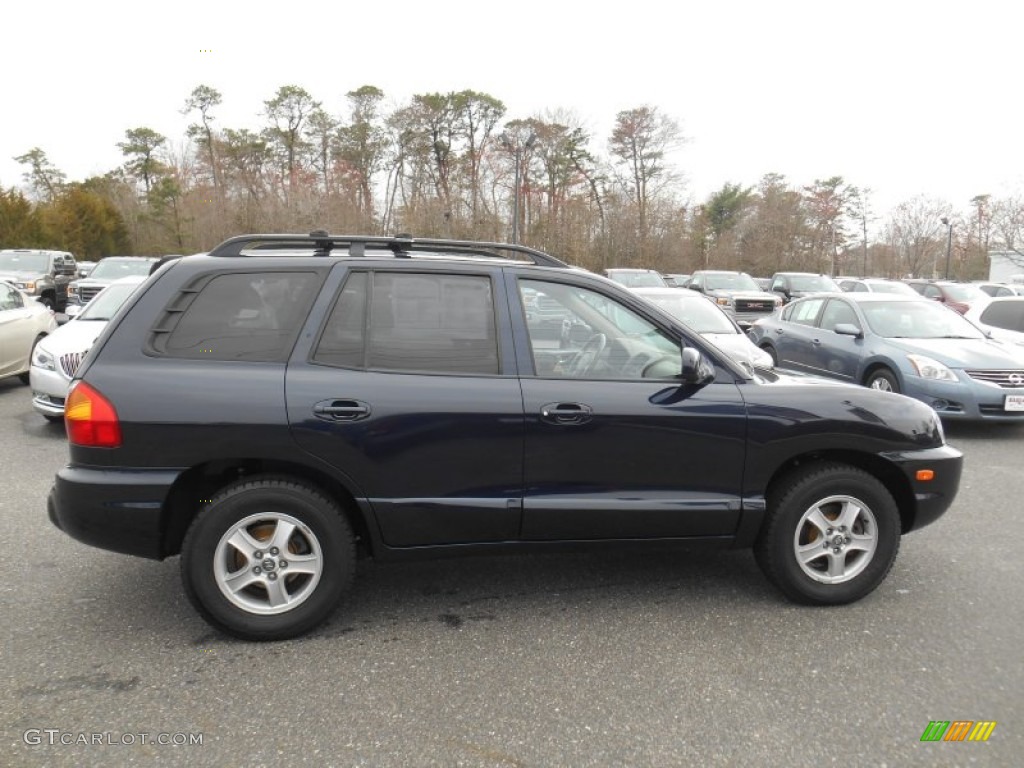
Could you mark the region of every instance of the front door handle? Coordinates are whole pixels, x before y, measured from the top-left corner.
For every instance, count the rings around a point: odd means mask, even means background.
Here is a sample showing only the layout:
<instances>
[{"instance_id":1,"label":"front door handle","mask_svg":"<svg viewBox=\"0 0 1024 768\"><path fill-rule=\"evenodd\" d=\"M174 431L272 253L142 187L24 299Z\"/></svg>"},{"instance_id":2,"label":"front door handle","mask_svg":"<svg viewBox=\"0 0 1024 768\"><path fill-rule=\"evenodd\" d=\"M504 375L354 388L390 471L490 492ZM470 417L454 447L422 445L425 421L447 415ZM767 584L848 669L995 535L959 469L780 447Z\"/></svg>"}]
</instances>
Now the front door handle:
<instances>
[{"instance_id":1,"label":"front door handle","mask_svg":"<svg viewBox=\"0 0 1024 768\"><path fill-rule=\"evenodd\" d=\"M592 419L592 410L589 406L579 403L550 403L542 406L540 413L543 421L558 425L584 424Z\"/></svg>"},{"instance_id":2,"label":"front door handle","mask_svg":"<svg viewBox=\"0 0 1024 768\"><path fill-rule=\"evenodd\" d=\"M372 413L369 405L358 400L346 399L332 399L318 402L313 406L313 412L316 417L328 421L353 421L365 418Z\"/></svg>"}]
</instances>

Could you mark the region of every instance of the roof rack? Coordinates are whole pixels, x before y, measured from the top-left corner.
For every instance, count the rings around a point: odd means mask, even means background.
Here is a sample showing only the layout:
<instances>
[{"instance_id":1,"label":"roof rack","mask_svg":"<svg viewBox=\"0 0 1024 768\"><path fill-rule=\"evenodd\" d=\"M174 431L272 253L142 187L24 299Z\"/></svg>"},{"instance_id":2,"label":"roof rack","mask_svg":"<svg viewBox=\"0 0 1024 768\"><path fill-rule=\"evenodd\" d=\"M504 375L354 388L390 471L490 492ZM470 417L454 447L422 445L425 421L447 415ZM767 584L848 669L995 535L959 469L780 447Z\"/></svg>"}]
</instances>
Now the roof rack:
<instances>
[{"instance_id":1,"label":"roof rack","mask_svg":"<svg viewBox=\"0 0 1024 768\"><path fill-rule=\"evenodd\" d=\"M236 236L226 240L209 252L209 256L230 256L273 255L274 250L310 250L314 256L328 256L338 246L347 248L350 256L362 257L373 251L381 253L389 251L396 257L407 258L413 257L416 250L424 250L456 256L525 260L539 266L569 268L568 264L542 251L516 244L477 241L418 238L408 234L399 234L391 237L332 235L323 230L316 230L307 234L256 234Z\"/></svg>"}]
</instances>

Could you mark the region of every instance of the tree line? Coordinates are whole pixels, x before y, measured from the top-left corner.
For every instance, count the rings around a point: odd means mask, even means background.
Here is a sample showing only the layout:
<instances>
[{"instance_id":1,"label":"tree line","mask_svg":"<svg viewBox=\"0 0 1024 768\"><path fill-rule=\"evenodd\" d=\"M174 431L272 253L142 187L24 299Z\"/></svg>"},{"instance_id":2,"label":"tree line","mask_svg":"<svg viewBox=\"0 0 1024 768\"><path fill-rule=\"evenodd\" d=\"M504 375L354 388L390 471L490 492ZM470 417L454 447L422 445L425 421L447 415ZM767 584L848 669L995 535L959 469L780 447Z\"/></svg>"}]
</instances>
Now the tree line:
<instances>
[{"instance_id":1,"label":"tree line","mask_svg":"<svg viewBox=\"0 0 1024 768\"><path fill-rule=\"evenodd\" d=\"M181 112L192 117L184 142L177 145L145 125L127 131L118 143L125 162L103 175L71 183L38 146L13 159L23 165L26 189L0 189L0 247L52 247L92 260L109 254L165 254L204 251L231 235L247 232L300 232L324 228L336 233L391 234L504 241L513 237L585 268L642 267L683 274L702 268L735 269L762 276L784 269L855 275L943 276L971 279L987 276L989 249L1008 251L1024 267L1024 198L978 194L960 211L947 202L921 195L884 214L873 210L871 191L833 175L800 187L779 174L768 174L752 187L728 182L699 204L687 198L682 174L669 160L686 140L677 122L652 105L618 112L608 137L593 136L572 115L557 111L529 118L509 118L499 98L476 91L419 94L394 109L385 109L385 93L371 84L346 93L344 108L332 114L303 87L285 84L263 103L261 126L218 128L217 113L223 94L200 84L183 101Z\"/></svg>"}]
</instances>

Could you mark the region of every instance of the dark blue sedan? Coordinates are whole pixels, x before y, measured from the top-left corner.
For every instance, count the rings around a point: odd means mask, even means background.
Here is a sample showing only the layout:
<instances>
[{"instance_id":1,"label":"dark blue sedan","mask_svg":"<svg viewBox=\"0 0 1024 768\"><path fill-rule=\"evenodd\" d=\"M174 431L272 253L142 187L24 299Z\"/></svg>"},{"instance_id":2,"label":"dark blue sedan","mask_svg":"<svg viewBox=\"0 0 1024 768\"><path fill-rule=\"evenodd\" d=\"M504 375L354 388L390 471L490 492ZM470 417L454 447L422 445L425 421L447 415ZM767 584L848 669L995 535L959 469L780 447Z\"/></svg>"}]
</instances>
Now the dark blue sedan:
<instances>
[{"instance_id":1,"label":"dark blue sedan","mask_svg":"<svg viewBox=\"0 0 1024 768\"><path fill-rule=\"evenodd\" d=\"M794 301L778 312L755 323L749 333L753 342L773 356L777 367L833 378L914 397L933 407L943 418L1024 422L1024 354L990 338L957 313L941 305L915 297L873 293L821 294Z\"/></svg>"}]
</instances>

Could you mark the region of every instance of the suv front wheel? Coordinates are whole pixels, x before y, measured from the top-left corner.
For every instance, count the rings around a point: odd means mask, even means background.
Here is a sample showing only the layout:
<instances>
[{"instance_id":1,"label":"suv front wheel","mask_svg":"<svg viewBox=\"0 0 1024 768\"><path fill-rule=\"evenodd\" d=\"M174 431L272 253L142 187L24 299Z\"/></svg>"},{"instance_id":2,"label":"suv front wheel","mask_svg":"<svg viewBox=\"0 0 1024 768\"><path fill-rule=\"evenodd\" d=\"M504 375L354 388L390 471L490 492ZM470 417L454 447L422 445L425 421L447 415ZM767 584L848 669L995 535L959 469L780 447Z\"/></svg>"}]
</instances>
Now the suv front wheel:
<instances>
[{"instance_id":1,"label":"suv front wheel","mask_svg":"<svg viewBox=\"0 0 1024 768\"><path fill-rule=\"evenodd\" d=\"M853 602L870 593L883 581L893 564L899 547L901 531L899 514L893 496L877 479L855 467L839 464L818 464L806 467L791 476L769 496L768 518L755 545L755 556L764 573L789 599L806 604L828 605Z\"/></svg>"},{"instance_id":2,"label":"suv front wheel","mask_svg":"<svg viewBox=\"0 0 1024 768\"><path fill-rule=\"evenodd\" d=\"M213 625L234 636L249 640L280 640L300 635L323 621L332 612L342 594L352 585L355 563L355 544L351 527L339 508L314 486L283 477L256 477L233 483L220 491L193 521L183 542L181 568L185 590L192 604Z\"/></svg>"}]
</instances>

